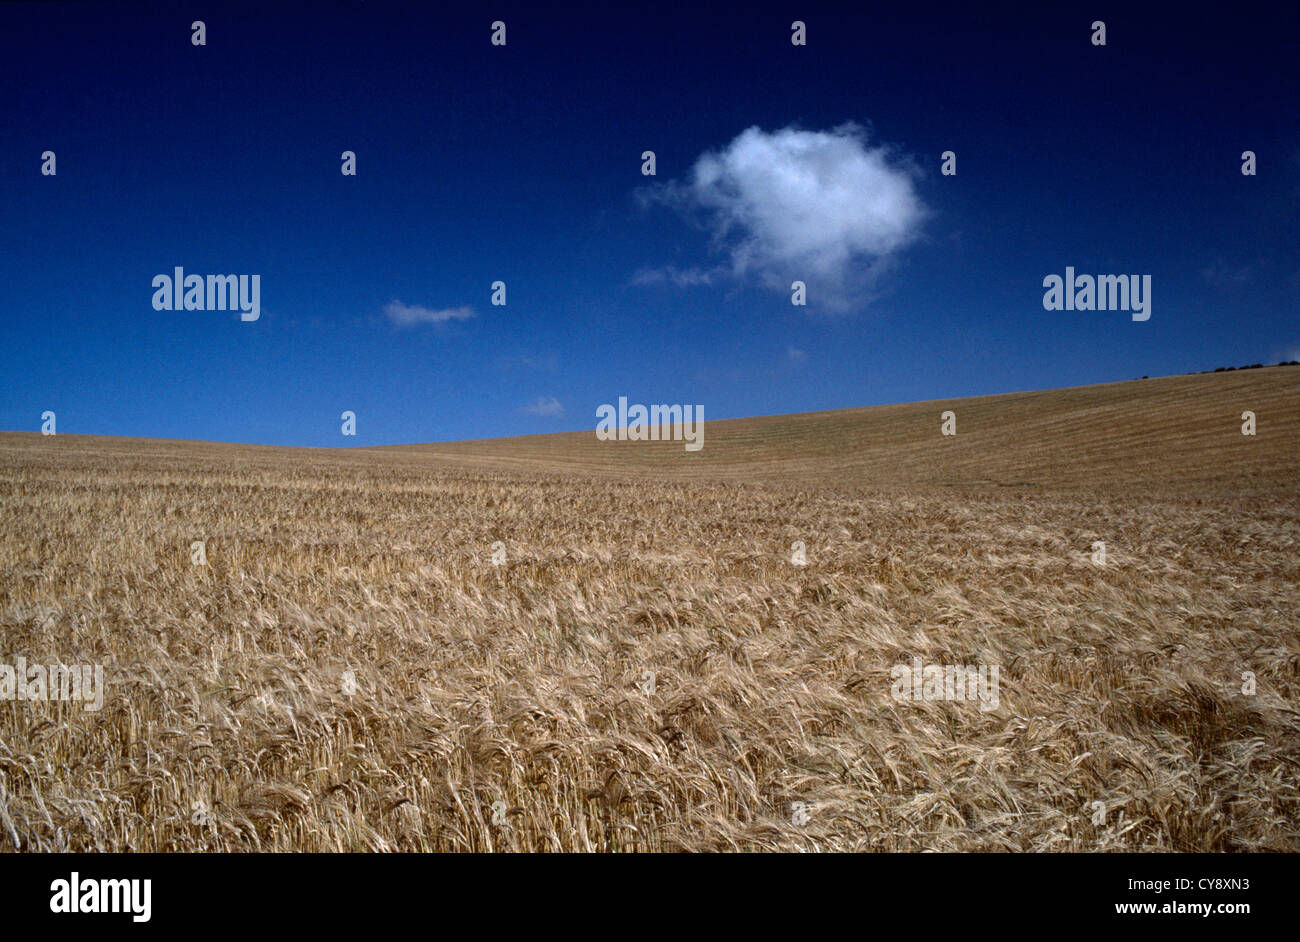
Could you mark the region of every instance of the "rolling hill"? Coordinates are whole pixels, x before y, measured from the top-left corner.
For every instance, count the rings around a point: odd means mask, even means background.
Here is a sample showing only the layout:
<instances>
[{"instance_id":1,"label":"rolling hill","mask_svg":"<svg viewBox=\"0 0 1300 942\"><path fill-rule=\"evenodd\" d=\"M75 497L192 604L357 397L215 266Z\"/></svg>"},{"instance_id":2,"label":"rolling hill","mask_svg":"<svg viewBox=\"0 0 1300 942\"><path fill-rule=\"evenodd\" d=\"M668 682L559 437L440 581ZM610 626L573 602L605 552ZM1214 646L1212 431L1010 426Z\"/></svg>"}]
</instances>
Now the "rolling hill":
<instances>
[{"instance_id":1,"label":"rolling hill","mask_svg":"<svg viewBox=\"0 0 1300 942\"><path fill-rule=\"evenodd\" d=\"M1027 487L1041 489L1090 489L1102 486L1144 491L1247 493L1297 489L1300 454L1300 367L1274 367L1221 373L1196 374L1051 390L742 419L706 419L703 450L688 453L680 441L598 441L592 429L563 433L459 442L337 449L286 449L217 443L64 435L49 440L31 433L0 433L0 450L15 457L59 453L74 459L96 455L132 460L168 456L182 463L237 456L257 462L295 453L323 465L357 462L370 466L399 466L749 482L776 481L833 486ZM941 414L954 412L957 435L941 435ZM1243 411L1256 414L1257 434L1242 435Z\"/></svg>"},{"instance_id":2,"label":"rolling hill","mask_svg":"<svg viewBox=\"0 0 1300 942\"><path fill-rule=\"evenodd\" d=\"M1003 486L1090 488L1101 485L1187 489L1216 486L1234 491L1295 487L1300 456L1300 367L1275 367L1222 373L1187 375L1053 390L744 419L706 420L704 449L691 454L675 441L641 442L598 441L592 431L376 449L412 458L428 458L464 466L736 480L775 480L864 485ZM957 435L941 436L941 413L955 412ZM1243 411L1257 414L1256 436L1242 435Z\"/></svg>"}]
</instances>

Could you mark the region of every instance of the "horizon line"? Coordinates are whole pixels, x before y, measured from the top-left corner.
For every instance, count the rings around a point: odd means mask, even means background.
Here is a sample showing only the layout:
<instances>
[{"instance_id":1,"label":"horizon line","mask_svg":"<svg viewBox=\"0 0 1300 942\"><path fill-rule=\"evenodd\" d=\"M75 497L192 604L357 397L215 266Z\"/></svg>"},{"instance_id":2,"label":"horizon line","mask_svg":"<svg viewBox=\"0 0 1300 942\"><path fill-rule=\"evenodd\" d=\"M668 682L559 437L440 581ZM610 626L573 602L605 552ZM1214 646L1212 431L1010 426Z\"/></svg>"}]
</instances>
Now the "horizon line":
<instances>
[{"instance_id":1,"label":"horizon line","mask_svg":"<svg viewBox=\"0 0 1300 942\"><path fill-rule=\"evenodd\" d=\"M406 448L433 445L454 445L580 434L594 431L591 427L555 431L465 439L385 443L381 444L328 446L273 444L217 439L172 438L141 435L116 435L92 432L59 432L48 436L39 431L20 429L0 429L0 435L38 435L44 437L72 437L222 445L231 445L254 448L299 449L314 451L369 450L384 448ZM1256 369L1300 365L1300 361L1292 360L1269 364L1262 363L1236 367L1220 367L1212 369L1074 385L1041 387L967 396L882 402L800 412L772 413L757 415L729 416L707 420L711 423L768 419L795 416L813 416L891 406L957 402L973 399L987 399L1031 393L1072 390L1155 380Z\"/></svg>"}]
</instances>

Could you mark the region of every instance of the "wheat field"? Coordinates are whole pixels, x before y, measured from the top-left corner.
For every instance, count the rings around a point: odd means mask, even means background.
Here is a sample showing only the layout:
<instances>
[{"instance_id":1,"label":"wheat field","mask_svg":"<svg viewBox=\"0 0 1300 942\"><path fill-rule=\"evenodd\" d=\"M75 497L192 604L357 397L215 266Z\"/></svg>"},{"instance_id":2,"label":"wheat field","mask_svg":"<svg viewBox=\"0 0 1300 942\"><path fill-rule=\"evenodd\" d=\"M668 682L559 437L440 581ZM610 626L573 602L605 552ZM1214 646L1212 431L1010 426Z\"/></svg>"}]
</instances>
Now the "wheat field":
<instances>
[{"instance_id":1,"label":"wheat field","mask_svg":"<svg viewBox=\"0 0 1300 942\"><path fill-rule=\"evenodd\" d=\"M0 702L0 849L18 851L1300 851L1300 487L1300 368L1281 367L972 399L707 423L704 450L687 454L679 442L598 442L592 432L442 445L316 450L20 433L0 433L0 663L103 664L103 708L59 700ZM895 698L892 668L919 660L928 665L997 665L997 704ZM943 410L956 412L957 436L939 435ZM1241 434L1244 410L1258 414L1257 435Z\"/></svg>"}]
</instances>

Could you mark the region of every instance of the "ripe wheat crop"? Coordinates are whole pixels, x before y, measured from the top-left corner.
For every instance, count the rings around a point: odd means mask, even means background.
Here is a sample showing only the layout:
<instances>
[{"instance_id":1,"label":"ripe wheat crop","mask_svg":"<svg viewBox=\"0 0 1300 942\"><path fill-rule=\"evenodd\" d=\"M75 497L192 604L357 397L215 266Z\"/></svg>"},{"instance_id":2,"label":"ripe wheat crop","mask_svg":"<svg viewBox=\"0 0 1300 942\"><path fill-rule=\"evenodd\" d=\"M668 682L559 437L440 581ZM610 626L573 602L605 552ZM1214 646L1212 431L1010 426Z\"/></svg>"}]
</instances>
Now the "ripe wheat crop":
<instances>
[{"instance_id":1,"label":"ripe wheat crop","mask_svg":"<svg viewBox=\"0 0 1300 942\"><path fill-rule=\"evenodd\" d=\"M106 689L99 711L77 702L0 701L0 847L10 851L634 851L717 850L1300 851L1300 494L1294 476L1300 420L1295 372L1279 369L1007 397L711 424L704 451L596 440L591 433L449 446L322 451L15 434L0 435L0 663L103 664ZM999 666L998 705L895 697L893 670L918 658L926 664ZM1235 415L1250 407L1261 415L1258 439L1244 442ZM940 408L958 412L956 440L939 437Z\"/></svg>"}]
</instances>

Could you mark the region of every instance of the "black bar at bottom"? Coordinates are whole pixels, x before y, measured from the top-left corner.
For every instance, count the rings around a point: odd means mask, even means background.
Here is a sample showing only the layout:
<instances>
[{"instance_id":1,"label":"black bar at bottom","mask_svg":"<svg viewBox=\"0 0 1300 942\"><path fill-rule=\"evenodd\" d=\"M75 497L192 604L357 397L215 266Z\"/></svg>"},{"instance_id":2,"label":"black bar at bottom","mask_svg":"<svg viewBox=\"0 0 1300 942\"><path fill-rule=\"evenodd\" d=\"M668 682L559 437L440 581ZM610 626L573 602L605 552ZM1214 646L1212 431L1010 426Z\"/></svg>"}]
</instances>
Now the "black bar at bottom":
<instances>
[{"instance_id":1,"label":"black bar at bottom","mask_svg":"<svg viewBox=\"0 0 1300 942\"><path fill-rule=\"evenodd\" d=\"M734 929L752 921L760 928L775 915L818 922L839 912L866 929L878 918L917 920L916 928L987 920L1045 926L1201 926L1229 932L1252 925L1260 915L1276 921L1290 911L1291 855L769 855L604 857L590 856L203 855L110 855L7 855L0 858L0 898L8 931L34 923L80 930L112 925L129 932L199 927L216 930L371 932L386 926L423 925L433 932L454 931L441 921L456 914L490 922L493 933L511 925L535 931L543 927L667 930L688 916L691 929L722 924Z\"/></svg>"}]
</instances>

